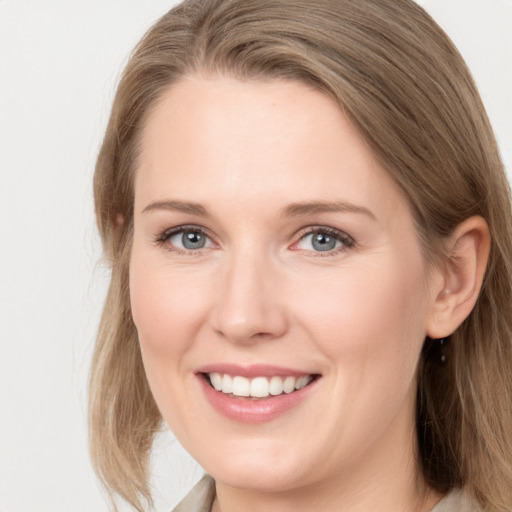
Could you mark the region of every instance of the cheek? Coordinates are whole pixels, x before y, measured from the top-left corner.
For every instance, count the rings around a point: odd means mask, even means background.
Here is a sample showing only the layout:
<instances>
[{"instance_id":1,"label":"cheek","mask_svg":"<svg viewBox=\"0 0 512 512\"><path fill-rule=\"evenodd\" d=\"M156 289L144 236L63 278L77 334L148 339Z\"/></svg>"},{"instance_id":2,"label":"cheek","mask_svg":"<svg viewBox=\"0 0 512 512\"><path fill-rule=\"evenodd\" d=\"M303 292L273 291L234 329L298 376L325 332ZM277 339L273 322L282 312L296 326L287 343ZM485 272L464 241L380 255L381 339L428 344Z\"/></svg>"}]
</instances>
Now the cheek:
<instances>
[{"instance_id":1,"label":"cheek","mask_svg":"<svg viewBox=\"0 0 512 512\"><path fill-rule=\"evenodd\" d=\"M332 450L343 450L352 445L364 447L368 441L381 435L399 417L405 416L404 423L410 424L416 387L416 371L419 355L424 338L424 318L427 303L425 299L423 265L412 265L408 268L380 259L378 265L365 264L359 268L352 267L345 272L340 270L337 280L330 276L315 283L314 292L302 295L295 304L301 312L300 319L303 330L307 330L316 347L329 361L328 375L331 392L328 403L324 403L325 411L330 410L334 418L329 435L345 440L339 447L331 446ZM343 404L334 408L333 403Z\"/></svg>"},{"instance_id":2,"label":"cheek","mask_svg":"<svg viewBox=\"0 0 512 512\"><path fill-rule=\"evenodd\" d=\"M295 294L296 306L301 311L301 315L296 315L315 340L319 348L335 365L344 367L347 372L358 373L357 383L363 377L365 364L374 372L394 371L394 367L406 364L408 373L413 372L421 345L425 335L426 295L424 291L424 273L421 257L407 260L409 264L400 264L400 260L391 257L385 261L380 258L376 264L366 264L345 269L341 268L337 276L326 275L324 279L316 280L315 286L306 294Z\"/></svg>"},{"instance_id":3,"label":"cheek","mask_svg":"<svg viewBox=\"0 0 512 512\"><path fill-rule=\"evenodd\" d=\"M187 357L193 347L205 318L208 309L209 289L204 283L203 277L163 266L160 261L155 263L149 255L134 244L130 266L130 296L133 320L137 329L142 358L149 385L156 402L165 420L175 432L179 432L182 425L176 420L187 416L187 405L192 399L184 394L183 383L191 379L191 369Z\"/></svg>"},{"instance_id":4,"label":"cheek","mask_svg":"<svg viewBox=\"0 0 512 512\"><path fill-rule=\"evenodd\" d=\"M153 265L149 259L140 257L134 249L130 269L130 295L133 318L137 329L142 350L155 352L159 355L174 355L178 352L186 350L187 346L191 343L195 333L201 326L207 313L209 300L209 290L201 276L179 271L159 265Z\"/></svg>"}]
</instances>

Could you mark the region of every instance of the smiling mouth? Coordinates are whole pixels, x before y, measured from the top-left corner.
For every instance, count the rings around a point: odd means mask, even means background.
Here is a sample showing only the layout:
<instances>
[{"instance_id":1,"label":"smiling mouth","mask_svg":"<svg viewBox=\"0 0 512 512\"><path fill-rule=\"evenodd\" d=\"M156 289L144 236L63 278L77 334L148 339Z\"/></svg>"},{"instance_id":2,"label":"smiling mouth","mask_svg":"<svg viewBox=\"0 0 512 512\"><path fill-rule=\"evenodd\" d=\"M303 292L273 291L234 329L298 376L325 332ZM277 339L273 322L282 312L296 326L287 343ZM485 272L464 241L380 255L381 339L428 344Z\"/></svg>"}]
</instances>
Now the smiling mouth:
<instances>
[{"instance_id":1,"label":"smiling mouth","mask_svg":"<svg viewBox=\"0 0 512 512\"><path fill-rule=\"evenodd\" d=\"M282 377L280 376L247 378L242 376L235 376L215 372L211 373L202 373L208 384L217 391L226 395L234 397L247 398L266 398L293 393L302 389L309 385L320 376L317 374L304 375L299 377L291 376Z\"/></svg>"}]
</instances>

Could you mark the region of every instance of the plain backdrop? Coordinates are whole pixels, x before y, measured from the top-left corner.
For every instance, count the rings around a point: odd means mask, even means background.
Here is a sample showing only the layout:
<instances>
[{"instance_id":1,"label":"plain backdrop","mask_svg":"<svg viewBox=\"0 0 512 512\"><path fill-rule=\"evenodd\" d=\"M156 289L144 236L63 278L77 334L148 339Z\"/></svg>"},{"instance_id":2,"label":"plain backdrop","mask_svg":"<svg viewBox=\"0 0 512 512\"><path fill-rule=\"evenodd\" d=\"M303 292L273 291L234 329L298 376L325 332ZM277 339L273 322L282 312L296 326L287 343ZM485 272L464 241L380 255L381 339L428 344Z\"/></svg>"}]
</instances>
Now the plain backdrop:
<instances>
[{"instance_id":1,"label":"plain backdrop","mask_svg":"<svg viewBox=\"0 0 512 512\"><path fill-rule=\"evenodd\" d=\"M114 89L129 52L146 29L176 2L169 0L0 0L0 512L76 512L107 511L107 505L88 462L86 420L86 386L90 357L109 271L101 264L101 252L94 224L91 183L95 159L107 119ZM426 0L419 2L427 8L455 41L473 72L493 124L508 171L512 170L512 0ZM157 511L170 511L202 473L169 433L163 433L157 441L153 464Z\"/></svg>"}]
</instances>

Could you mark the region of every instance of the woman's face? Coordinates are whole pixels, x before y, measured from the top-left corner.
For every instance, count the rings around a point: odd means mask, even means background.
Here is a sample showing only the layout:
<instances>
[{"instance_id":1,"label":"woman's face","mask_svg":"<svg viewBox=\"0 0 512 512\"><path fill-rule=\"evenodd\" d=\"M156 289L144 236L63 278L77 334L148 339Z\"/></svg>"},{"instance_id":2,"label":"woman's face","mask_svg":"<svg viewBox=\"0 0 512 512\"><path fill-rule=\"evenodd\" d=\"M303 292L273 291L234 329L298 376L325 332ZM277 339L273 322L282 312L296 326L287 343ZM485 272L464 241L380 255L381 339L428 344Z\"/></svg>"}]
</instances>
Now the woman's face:
<instances>
[{"instance_id":1,"label":"woman's face","mask_svg":"<svg viewBox=\"0 0 512 512\"><path fill-rule=\"evenodd\" d=\"M375 473L381 467L409 468L414 448L414 410L417 360L432 314L433 293L408 205L399 190L376 161L366 144L331 98L304 85L288 81L239 81L232 78L191 76L172 86L150 114L145 125L135 186L135 225L130 271L131 304L149 384L163 416L182 444L216 480L238 487L281 491L340 477L346 482Z\"/></svg>"}]
</instances>

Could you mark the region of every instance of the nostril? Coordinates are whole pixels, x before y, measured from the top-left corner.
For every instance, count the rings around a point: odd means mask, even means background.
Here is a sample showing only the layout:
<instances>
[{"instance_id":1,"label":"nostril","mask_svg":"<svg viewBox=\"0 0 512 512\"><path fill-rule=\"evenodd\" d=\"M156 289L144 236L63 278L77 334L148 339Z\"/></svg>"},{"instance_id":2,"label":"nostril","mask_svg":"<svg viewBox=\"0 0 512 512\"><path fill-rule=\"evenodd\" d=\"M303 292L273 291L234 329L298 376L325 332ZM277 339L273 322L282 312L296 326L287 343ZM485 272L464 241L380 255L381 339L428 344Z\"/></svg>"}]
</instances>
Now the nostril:
<instances>
[{"instance_id":1,"label":"nostril","mask_svg":"<svg viewBox=\"0 0 512 512\"><path fill-rule=\"evenodd\" d=\"M232 275L228 276L225 286L219 293L216 303L212 309L211 324L217 335L235 343L249 343L272 340L280 337L286 332L288 323L284 308L274 299L272 291L267 289L262 283L262 277L260 272L256 272L253 267L249 267L249 262L245 262L243 268L232 270Z\"/></svg>"}]
</instances>

